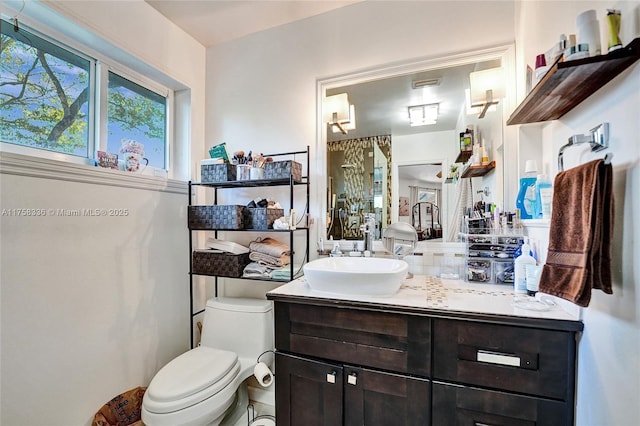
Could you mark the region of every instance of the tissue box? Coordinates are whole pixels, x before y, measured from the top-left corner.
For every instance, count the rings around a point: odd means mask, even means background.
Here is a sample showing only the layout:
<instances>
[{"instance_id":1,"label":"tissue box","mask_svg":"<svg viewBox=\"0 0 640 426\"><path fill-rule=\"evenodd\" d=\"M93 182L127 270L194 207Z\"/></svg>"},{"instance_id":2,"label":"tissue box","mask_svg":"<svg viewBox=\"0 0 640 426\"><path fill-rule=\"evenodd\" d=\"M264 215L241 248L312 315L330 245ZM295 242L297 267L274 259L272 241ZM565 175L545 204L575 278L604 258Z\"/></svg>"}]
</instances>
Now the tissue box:
<instances>
[{"instance_id":1,"label":"tissue box","mask_svg":"<svg viewBox=\"0 0 640 426\"><path fill-rule=\"evenodd\" d=\"M295 161L275 161L265 163L265 179L289 179L292 175L295 182L301 182L302 178L302 164Z\"/></svg>"},{"instance_id":2,"label":"tissue box","mask_svg":"<svg viewBox=\"0 0 640 426\"><path fill-rule=\"evenodd\" d=\"M212 183L234 181L236 180L236 166L228 163L216 163L209 160L203 160L201 163L201 183Z\"/></svg>"},{"instance_id":3,"label":"tissue box","mask_svg":"<svg viewBox=\"0 0 640 426\"><path fill-rule=\"evenodd\" d=\"M273 229L273 223L279 218L284 216L284 209L268 208L259 208L247 208L248 214L246 229L254 229L258 230Z\"/></svg>"},{"instance_id":4,"label":"tissue box","mask_svg":"<svg viewBox=\"0 0 640 426\"><path fill-rule=\"evenodd\" d=\"M216 276L238 278L242 276L244 268L250 263L249 254L235 254L214 250L195 250L193 253L192 273L203 275L212 275Z\"/></svg>"},{"instance_id":5,"label":"tissue box","mask_svg":"<svg viewBox=\"0 0 640 426\"><path fill-rule=\"evenodd\" d=\"M247 207L239 205L209 205L205 206L188 206L188 227L192 230L238 230L245 229L248 218Z\"/></svg>"}]
</instances>

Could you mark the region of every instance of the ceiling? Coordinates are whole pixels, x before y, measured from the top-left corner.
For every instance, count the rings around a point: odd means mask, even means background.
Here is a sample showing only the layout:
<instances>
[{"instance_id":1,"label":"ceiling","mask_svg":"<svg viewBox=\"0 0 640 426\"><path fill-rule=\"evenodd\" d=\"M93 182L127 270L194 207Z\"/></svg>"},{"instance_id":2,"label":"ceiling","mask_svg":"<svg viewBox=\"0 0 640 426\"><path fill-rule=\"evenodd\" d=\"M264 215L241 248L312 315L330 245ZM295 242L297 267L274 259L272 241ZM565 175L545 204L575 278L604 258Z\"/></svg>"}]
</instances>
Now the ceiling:
<instances>
[{"instance_id":1,"label":"ceiling","mask_svg":"<svg viewBox=\"0 0 640 426\"><path fill-rule=\"evenodd\" d=\"M206 47L212 46L230 41L247 35L317 15L358 2L363 0L321 1L316 0L294 1L274 1L256 0L252 1L236 0L144 0L150 5Z\"/></svg>"}]
</instances>

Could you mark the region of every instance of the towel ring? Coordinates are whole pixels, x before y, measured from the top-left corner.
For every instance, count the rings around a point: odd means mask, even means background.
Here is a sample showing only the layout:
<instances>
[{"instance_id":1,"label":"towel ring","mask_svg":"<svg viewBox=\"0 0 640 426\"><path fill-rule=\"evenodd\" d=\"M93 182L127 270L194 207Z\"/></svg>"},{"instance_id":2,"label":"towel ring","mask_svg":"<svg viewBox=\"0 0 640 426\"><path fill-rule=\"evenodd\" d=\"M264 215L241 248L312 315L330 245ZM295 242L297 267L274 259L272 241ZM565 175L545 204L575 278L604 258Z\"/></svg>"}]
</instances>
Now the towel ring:
<instances>
[{"instance_id":1,"label":"towel ring","mask_svg":"<svg viewBox=\"0 0 640 426\"><path fill-rule=\"evenodd\" d=\"M571 136L566 144L561 147L558 154L558 171L564 171L563 162L563 154L565 149L571 146L585 143L589 143L591 147L591 151L596 152L609 148L609 123L604 122L590 130L588 135L580 134ZM606 164L610 164L613 153L608 153L604 159Z\"/></svg>"}]
</instances>

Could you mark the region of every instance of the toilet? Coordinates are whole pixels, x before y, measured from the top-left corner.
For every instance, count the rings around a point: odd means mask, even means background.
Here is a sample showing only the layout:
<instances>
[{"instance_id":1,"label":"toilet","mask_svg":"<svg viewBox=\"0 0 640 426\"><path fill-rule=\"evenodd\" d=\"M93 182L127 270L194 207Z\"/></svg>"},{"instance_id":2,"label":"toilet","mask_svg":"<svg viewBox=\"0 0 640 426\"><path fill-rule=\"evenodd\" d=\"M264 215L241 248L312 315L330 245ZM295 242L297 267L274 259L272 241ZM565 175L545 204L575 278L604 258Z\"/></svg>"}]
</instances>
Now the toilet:
<instances>
[{"instance_id":1,"label":"toilet","mask_svg":"<svg viewBox=\"0 0 640 426\"><path fill-rule=\"evenodd\" d=\"M247 410L247 387L243 382L251 375L260 355L274 349L272 302L266 300L238 298L214 298L207 301L203 322L201 344L171 361L154 376L145 393L142 406L142 420L147 426L206 425L219 425L223 420L237 417Z\"/></svg>"}]
</instances>

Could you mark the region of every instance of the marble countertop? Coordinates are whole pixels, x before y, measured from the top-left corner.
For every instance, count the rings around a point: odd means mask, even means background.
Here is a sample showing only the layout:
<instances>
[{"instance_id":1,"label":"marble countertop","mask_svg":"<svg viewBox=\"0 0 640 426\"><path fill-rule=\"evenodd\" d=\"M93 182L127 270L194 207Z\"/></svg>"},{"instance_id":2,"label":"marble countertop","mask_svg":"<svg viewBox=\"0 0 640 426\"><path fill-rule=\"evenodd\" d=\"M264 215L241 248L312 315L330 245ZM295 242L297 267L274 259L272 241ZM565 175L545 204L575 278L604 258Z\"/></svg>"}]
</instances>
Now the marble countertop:
<instances>
[{"instance_id":1,"label":"marble countertop","mask_svg":"<svg viewBox=\"0 0 640 426\"><path fill-rule=\"evenodd\" d=\"M320 292L312 289L307 283L306 279L302 277L268 292L268 298L303 298L324 299L328 301L367 304L392 308L407 308L438 313L474 314L563 321L581 321L578 317L566 311L549 296L538 294L536 298L514 293L512 287L503 285L471 283L460 280L450 280L431 276L417 275L412 278L404 280L397 293L388 297L378 297Z\"/></svg>"}]
</instances>

